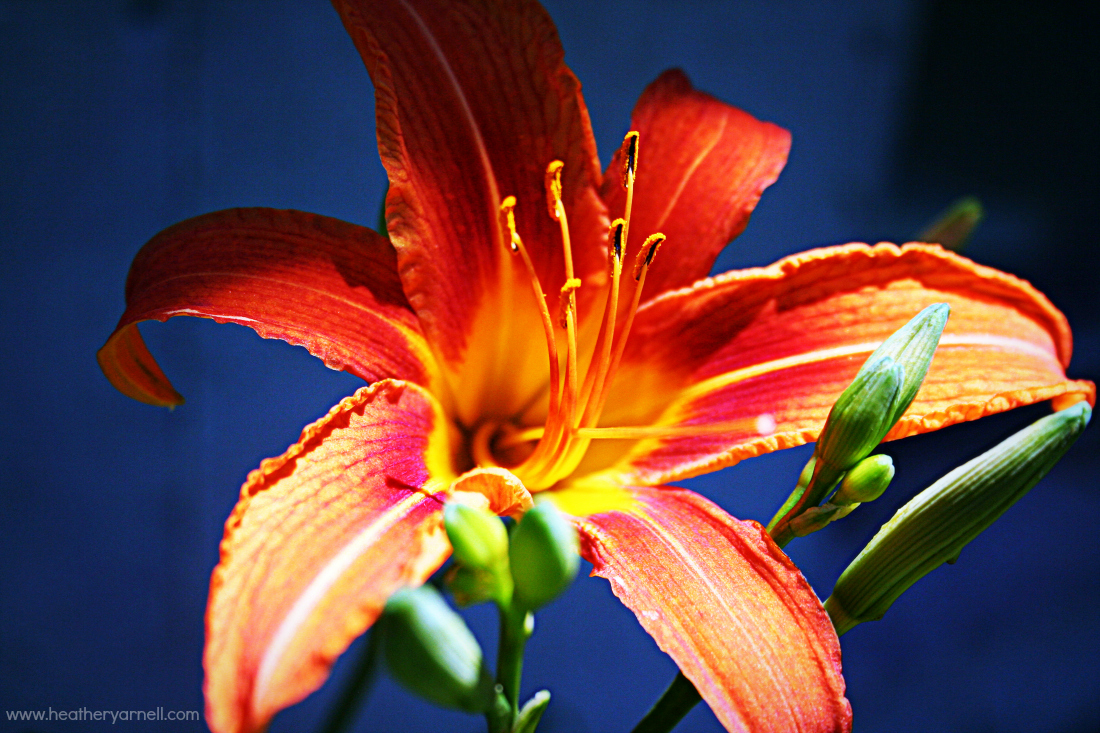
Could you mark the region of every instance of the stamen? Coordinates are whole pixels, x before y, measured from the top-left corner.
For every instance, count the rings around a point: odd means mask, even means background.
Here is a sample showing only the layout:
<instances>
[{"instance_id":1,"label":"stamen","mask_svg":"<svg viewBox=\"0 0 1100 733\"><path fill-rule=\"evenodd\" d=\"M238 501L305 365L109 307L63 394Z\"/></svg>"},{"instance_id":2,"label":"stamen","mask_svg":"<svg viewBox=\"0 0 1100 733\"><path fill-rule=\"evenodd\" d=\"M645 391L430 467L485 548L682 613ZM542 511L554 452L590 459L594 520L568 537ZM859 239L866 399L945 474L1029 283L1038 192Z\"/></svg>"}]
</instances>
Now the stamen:
<instances>
[{"instance_id":1,"label":"stamen","mask_svg":"<svg viewBox=\"0 0 1100 733\"><path fill-rule=\"evenodd\" d=\"M661 244L665 241L666 237L661 233L654 233L647 238L644 243L637 256L633 274L635 280L640 282L636 292L641 292L641 286L640 279L644 275L643 268L647 270L651 264Z\"/></svg>"},{"instance_id":2,"label":"stamen","mask_svg":"<svg viewBox=\"0 0 1100 733\"><path fill-rule=\"evenodd\" d=\"M564 166L563 162L559 160L555 160L549 164L546 170L545 179L545 186L548 208L550 216L553 220L557 221L559 217L558 211L558 207L561 202L562 194L561 173Z\"/></svg>"},{"instance_id":3,"label":"stamen","mask_svg":"<svg viewBox=\"0 0 1100 733\"><path fill-rule=\"evenodd\" d=\"M559 369L558 354L553 324L542 288L536 271L516 229L514 211L517 199L513 196L508 196L501 202L500 211L505 219L506 226L509 232L509 249L514 254L519 254L522 258L537 305L539 309L547 344L550 376L550 394L549 403L551 414L558 410L560 404Z\"/></svg>"},{"instance_id":4,"label":"stamen","mask_svg":"<svg viewBox=\"0 0 1100 733\"><path fill-rule=\"evenodd\" d=\"M625 224L623 238L624 244L628 242L629 224L631 216L634 185L636 175L640 134L636 131L629 131L625 137L620 149L623 159L623 184L626 191L626 199L623 216Z\"/></svg>"},{"instance_id":5,"label":"stamen","mask_svg":"<svg viewBox=\"0 0 1100 733\"><path fill-rule=\"evenodd\" d=\"M584 406L580 425L594 425L598 415L593 415L594 402L590 400L595 388L602 392L603 383L607 376L615 330L618 307L618 300L624 242L625 220L617 218L609 227L608 242L609 267L611 271L611 284L609 289L602 322L584 384L581 401Z\"/></svg>"},{"instance_id":6,"label":"stamen","mask_svg":"<svg viewBox=\"0 0 1100 733\"><path fill-rule=\"evenodd\" d=\"M515 197L510 195L503 200L500 205L500 211L506 220L506 225L510 235L509 244L510 251L514 254L519 252L522 245L516 227L514 211L517 201Z\"/></svg>"},{"instance_id":7,"label":"stamen","mask_svg":"<svg viewBox=\"0 0 1100 733\"><path fill-rule=\"evenodd\" d=\"M637 163L638 143L640 135L637 131L630 131L624 138L622 149L624 154L623 177L623 185L628 188L632 185L636 173Z\"/></svg>"},{"instance_id":8,"label":"stamen","mask_svg":"<svg viewBox=\"0 0 1100 733\"><path fill-rule=\"evenodd\" d=\"M571 310L573 299L573 292L581 286L581 280L577 278L570 278L562 287L560 293L560 317L559 324L563 329L567 328L568 322L568 316Z\"/></svg>"}]
</instances>

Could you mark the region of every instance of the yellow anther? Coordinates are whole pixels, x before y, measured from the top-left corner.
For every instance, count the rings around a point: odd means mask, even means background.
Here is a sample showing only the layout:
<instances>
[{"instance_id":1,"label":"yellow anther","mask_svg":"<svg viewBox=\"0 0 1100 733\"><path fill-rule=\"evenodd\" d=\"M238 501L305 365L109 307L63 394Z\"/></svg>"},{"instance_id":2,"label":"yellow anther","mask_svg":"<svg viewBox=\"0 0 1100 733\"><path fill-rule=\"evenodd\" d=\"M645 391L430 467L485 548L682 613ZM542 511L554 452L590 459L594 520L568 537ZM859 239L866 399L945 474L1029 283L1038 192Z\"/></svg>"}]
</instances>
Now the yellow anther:
<instances>
[{"instance_id":1,"label":"yellow anther","mask_svg":"<svg viewBox=\"0 0 1100 733\"><path fill-rule=\"evenodd\" d=\"M623 238L626 223L624 219L620 218L613 221L610 226L608 235L609 239L609 253L613 267L615 262L622 261L624 243Z\"/></svg>"},{"instance_id":2,"label":"yellow anther","mask_svg":"<svg viewBox=\"0 0 1100 733\"><path fill-rule=\"evenodd\" d=\"M629 187L632 183L636 173L639 135L638 131L629 131L625 137L621 149L624 158L623 165L623 183L624 187Z\"/></svg>"},{"instance_id":3,"label":"yellow anther","mask_svg":"<svg viewBox=\"0 0 1100 733\"><path fill-rule=\"evenodd\" d=\"M641 277L644 269L649 267L653 260L661 244L665 241L666 237L661 233L654 233L646 239L638 253L633 273L634 278L637 282Z\"/></svg>"},{"instance_id":4,"label":"yellow anther","mask_svg":"<svg viewBox=\"0 0 1100 733\"><path fill-rule=\"evenodd\" d=\"M549 214L553 220L557 221L559 218L559 207L562 206L562 190L561 175L564 165L562 161L555 160L547 166L545 177L545 187Z\"/></svg>"},{"instance_id":5,"label":"yellow anther","mask_svg":"<svg viewBox=\"0 0 1100 733\"><path fill-rule=\"evenodd\" d=\"M522 244L516 228L514 209L517 202L515 196L509 195L501 203L499 209L500 213L505 220L506 226L509 232L509 245L510 251L514 254L519 252Z\"/></svg>"},{"instance_id":6,"label":"yellow anther","mask_svg":"<svg viewBox=\"0 0 1100 733\"><path fill-rule=\"evenodd\" d=\"M577 278L569 278L561 288L560 307L560 314L559 323L562 328L567 328L568 314L572 306L572 299L570 295L581 286L581 280Z\"/></svg>"}]
</instances>

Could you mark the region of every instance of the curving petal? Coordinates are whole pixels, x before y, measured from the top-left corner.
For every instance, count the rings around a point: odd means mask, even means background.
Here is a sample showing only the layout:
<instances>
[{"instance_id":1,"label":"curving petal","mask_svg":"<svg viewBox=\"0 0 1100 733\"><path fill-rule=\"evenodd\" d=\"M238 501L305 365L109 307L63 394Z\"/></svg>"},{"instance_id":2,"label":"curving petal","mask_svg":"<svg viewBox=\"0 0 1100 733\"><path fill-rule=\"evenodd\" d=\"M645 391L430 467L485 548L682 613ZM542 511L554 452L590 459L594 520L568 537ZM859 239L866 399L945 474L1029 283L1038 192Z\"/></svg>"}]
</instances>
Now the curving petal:
<instances>
[{"instance_id":1,"label":"curving petal","mask_svg":"<svg viewBox=\"0 0 1100 733\"><path fill-rule=\"evenodd\" d=\"M126 309L116 330L96 356L102 369L113 385L128 396L154 405L169 406L183 402L146 349L136 326L139 321L189 315L248 326L265 338L277 338L304 347L334 369L344 369L370 382L390 376L430 385L435 363L397 279L394 250L387 240L369 229L315 214L296 211L250 208L219 211L187 220L158 233L136 255L126 283Z\"/></svg>"},{"instance_id":2,"label":"curving petal","mask_svg":"<svg viewBox=\"0 0 1100 733\"><path fill-rule=\"evenodd\" d=\"M688 285L709 273L717 254L744 229L764 189L775 182L785 164L791 141L790 133L774 124L763 122L694 88L680 69L667 70L646 88L634 108L630 128L639 132L639 151L628 247L628 263L649 234L660 231L667 236L656 265L647 274L645 297L650 298L672 288ZM604 176L601 192L612 216L622 216L626 199L622 181L621 151L613 159Z\"/></svg>"},{"instance_id":3,"label":"curving petal","mask_svg":"<svg viewBox=\"0 0 1100 733\"><path fill-rule=\"evenodd\" d=\"M563 49L546 10L531 0L469 0L461 3L432 0L333 0L374 82L380 154L391 180L387 201L387 228L398 251L401 280L427 334L453 380L460 416L468 422L487 414L511 414L547 382L547 357L541 327L523 262L509 254L497 207L505 196L517 197L516 220L554 314L565 275L560 230L548 213L544 183L545 169L555 158L564 162L563 197L572 233L576 274L585 284L581 292L594 295L606 280L606 213L597 193L600 172L589 120L576 78L563 63Z\"/></svg>"},{"instance_id":4,"label":"curving petal","mask_svg":"<svg viewBox=\"0 0 1100 733\"><path fill-rule=\"evenodd\" d=\"M582 539L582 554L594 565L593 574L609 579L613 590L692 683L729 731L849 731L852 713L844 692L839 641L830 621L808 583L757 522L736 520L700 495L673 487L576 486L548 494L566 511L587 505L596 512L575 520ZM618 493L618 498L608 502L608 494Z\"/></svg>"},{"instance_id":5,"label":"curving petal","mask_svg":"<svg viewBox=\"0 0 1100 733\"><path fill-rule=\"evenodd\" d=\"M1073 341L1065 318L1043 295L1023 281L931 245L851 245L811 250L763 268L732 272L659 297L641 309L603 421L604 425L657 425L667 436L635 442L606 441L590 460L612 463L633 483L655 484L712 471L745 458L815 440L829 409L871 351L926 305L947 301L953 310L922 390L888 438L892 440L1042 400L1096 399L1094 384L1065 378ZM590 462L582 471L600 467Z\"/></svg>"},{"instance_id":6,"label":"curving petal","mask_svg":"<svg viewBox=\"0 0 1100 733\"><path fill-rule=\"evenodd\" d=\"M208 724L217 733L263 730L274 713L304 697L323 682L334 659L377 618L388 596L400 586L421 584L451 552L442 527L443 494L452 478L446 419L432 395L412 384L386 380L360 390L303 431L301 440L280 457L263 461L243 485L240 500L226 524L220 561L212 577L206 620L207 638L204 660Z\"/></svg>"}]
</instances>

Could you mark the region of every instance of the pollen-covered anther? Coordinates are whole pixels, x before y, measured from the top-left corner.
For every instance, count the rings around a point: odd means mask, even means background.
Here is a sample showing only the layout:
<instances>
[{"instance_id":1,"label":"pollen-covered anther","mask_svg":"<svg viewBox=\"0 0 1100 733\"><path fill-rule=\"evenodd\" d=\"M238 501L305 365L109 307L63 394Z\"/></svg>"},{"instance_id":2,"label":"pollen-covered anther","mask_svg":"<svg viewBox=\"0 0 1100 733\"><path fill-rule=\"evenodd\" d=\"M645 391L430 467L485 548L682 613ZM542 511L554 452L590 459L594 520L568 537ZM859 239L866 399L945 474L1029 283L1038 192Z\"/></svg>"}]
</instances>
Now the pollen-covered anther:
<instances>
[{"instance_id":1,"label":"pollen-covered anther","mask_svg":"<svg viewBox=\"0 0 1100 733\"><path fill-rule=\"evenodd\" d=\"M509 234L508 244L510 251L514 254L518 253L522 245L516 226L514 211L517 201L515 196L509 195L503 199L500 205L499 210Z\"/></svg>"},{"instance_id":2,"label":"pollen-covered anther","mask_svg":"<svg viewBox=\"0 0 1100 733\"><path fill-rule=\"evenodd\" d=\"M567 328L568 317L573 301L569 296L581 286L581 280L577 278L570 278L562 287L560 293L560 313L559 322L562 328Z\"/></svg>"},{"instance_id":3,"label":"pollen-covered anther","mask_svg":"<svg viewBox=\"0 0 1100 733\"><path fill-rule=\"evenodd\" d=\"M653 233L646 239L638 253L633 273L633 276L636 281L640 280L644 273L652 263L661 245L666 239L665 235L661 233Z\"/></svg>"},{"instance_id":4,"label":"pollen-covered anther","mask_svg":"<svg viewBox=\"0 0 1100 733\"><path fill-rule=\"evenodd\" d=\"M626 224L624 219L620 218L613 221L609 227L608 240L609 262L613 266L622 259L624 242L623 237Z\"/></svg>"},{"instance_id":5,"label":"pollen-covered anther","mask_svg":"<svg viewBox=\"0 0 1100 733\"><path fill-rule=\"evenodd\" d=\"M563 190L561 180L561 175L564 165L562 161L558 160L554 160L547 167L545 175L545 187L547 199L548 210L550 217L556 221L559 219L559 209L562 205L562 194Z\"/></svg>"},{"instance_id":6,"label":"pollen-covered anther","mask_svg":"<svg viewBox=\"0 0 1100 733\"><path fill-rule=\"evenodd\" d=\"M639 133L636 131L629 131L625 137L621 149L623 160L623 184L625 188L631 185L636 174L638 149Z\"/></svg>"}]
</instances>

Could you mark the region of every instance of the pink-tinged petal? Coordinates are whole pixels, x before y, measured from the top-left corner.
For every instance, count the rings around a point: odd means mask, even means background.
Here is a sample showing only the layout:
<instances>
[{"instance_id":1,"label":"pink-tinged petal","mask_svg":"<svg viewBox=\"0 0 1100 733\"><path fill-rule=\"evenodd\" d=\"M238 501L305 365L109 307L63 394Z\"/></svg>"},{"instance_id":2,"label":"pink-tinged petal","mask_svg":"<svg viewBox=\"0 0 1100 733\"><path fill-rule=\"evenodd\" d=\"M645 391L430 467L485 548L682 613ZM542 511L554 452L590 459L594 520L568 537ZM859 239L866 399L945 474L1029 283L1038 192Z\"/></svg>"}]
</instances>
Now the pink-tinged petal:
<instances>
[{"instance_id":1,"label":"pink-tinged petal","mask_svg":"<svg viewBox=\"0 0 1100 733\"><path fill-rule=\"evenodd\" d=\"M685 74L678 69L666 71L644 90L633 111L630 128L639 132L638 164L631 218L628 251L633 256L648 235L660 231L668 237L646 279L645 299L672 288L685 286L708 274L719 252L744 229L764 189L776 181L787 159L791 139L788 131L765 122L693 88ZM626 202L620 155L616 155L606 172L601 191L612 216L621 216Z\"/></svg>"},{"instance_id":2,"label":"pink-tinged petal","mask_svg":"<svg viewBox=\"0 0 1100 733\"><path fill-rule=\"evenodd\" d=\"M555 29L544 8L528 0L472 0L464 3L433 0L333 0L373 79L380 153L391 180L386 209L388 231L398 251L400 275L406 292L454 384L460 417L468 422L490 413L511 414L545 384L547 356L540 322L522 260L510 254L498 209L504 196L517 197L516 223L554 312L565 274L559 225L549 216L544 188L545 168L554 160L564 161L563 195L571 230L576 275L584 281L580 298L589 304L606 278L606 212L597 192L601 173L579 83L563 62L563 52Z\"/></svg>"},{"instance_id":3,"label":"pink-tinged petal","mask_svg":"<svg viewBox=\"0 0 1100 733\"><path fill-rule=\"evenodd\" d=\"M217 733L261 731L276 712L302 698L323 682L334 659L377 618L388 596L400 586L421 584L451 552L441 522L444 493L452 477L445 415L431 395L413 384L386 380L360 390L303 431L301 440L280 457L263 461L242 487L241 499L226 524L220 562L213 574L207 612L207 640L204 658L208 724Z\"/></svg>"},{"instance_id":4,"label":"pink-tinged petal","mask_svg":"<svg viewBox=\"0 0 1100 733\"><path fill-rule=\"evenodd\" d=\"M582 538L582 553L594 566L593 574L609 579L614 592L692 683L729 731L849 731L852 713L844 692L839 641L827 615L807 581L757 522L738 521L696 493L673 487L573 487L549 494L567 511L587 507L595 512L575 520Z\"/></svg>"},{"instance_id":5,"label":"pink-tinged petal","mask_svg":"<svg viewBox=\"0 0 1100 733\"><path fill-rule=\"evenodd\" d=\"M803 253L762 268L729 273L659 297L641 309L603 422L607 425L659 425L667 436L600 446L591 461L613 462L631 483L656 484L710 471L746 458L815 440L831 406L873 349L924 307L936 302L948 302L953 310L921 392L888 438L894 439L1044 400L1096 399L1093 383L1069 380L1063 371L1071 355L1071 335L1063 315L1030 284L932 245L836 246Z\"/></svg>"},{"instance_id":6,"label":"pink-tinged petal","mask_svg":"<svg viewBox=\"0 0 1100 733\"><path fill-rule=\"evenodd\" d=\"M265 338L277 338L304 347L332 368L346 370L369 381L392 377L430 385L435 363L397 278L395 252L387 240L369 229L319 215L293 211L254 208L224 210L186 220L159 233L138 252L126 282L126 308L117 329L96 356L106 376L121 392L146 403L167 406L183 402L145 347L136 326L139 321L185 315L248 326Z\"/></svg>"}]
</instances>

